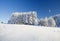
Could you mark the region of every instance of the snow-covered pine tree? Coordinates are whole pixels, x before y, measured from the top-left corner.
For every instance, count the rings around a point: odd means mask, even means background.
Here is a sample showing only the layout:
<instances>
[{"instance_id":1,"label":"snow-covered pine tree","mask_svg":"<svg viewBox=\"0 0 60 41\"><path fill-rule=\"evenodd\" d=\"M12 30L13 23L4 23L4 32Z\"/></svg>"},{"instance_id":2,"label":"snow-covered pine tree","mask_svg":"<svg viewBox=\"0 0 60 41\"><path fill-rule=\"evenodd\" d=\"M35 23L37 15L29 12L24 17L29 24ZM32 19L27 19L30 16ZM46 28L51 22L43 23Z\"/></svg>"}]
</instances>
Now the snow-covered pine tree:
<instances>
[{"instance_id":1,"label":"snow-covered pine tree","mask_svg":"<svg viewBox=\"0 0 60 41\"><path fill-rule=\"evenodd\" d=\"M53 27L57 26L56 25L56 23L54 19L52 18L54 17L50 17L48 20L48 26Z\"/></svg>"},{"instance_id":2,"label":"snow-covered pine tree","mask_svg":"<svg viewBox=\"0 0 60 41\"><path fill-rule=\"evenodd\" d=\"M11 17L9 21L7 22L10 24L29 24L34 25L38 23L37 20L37 13L34 11L30 11L32 12L14 12Z\"/></svg>"},{"instance_id":3,"label":"snow-covered pine tree","mask_svg":"<svg viewBox=\"0 0 60 41\"><path fill-rule=\"evenodd\" d=\"M48 26L48 18L46 16L45 19L40 19L39 24L39 25L44 26Z\"/></svg>"}]
</instances>

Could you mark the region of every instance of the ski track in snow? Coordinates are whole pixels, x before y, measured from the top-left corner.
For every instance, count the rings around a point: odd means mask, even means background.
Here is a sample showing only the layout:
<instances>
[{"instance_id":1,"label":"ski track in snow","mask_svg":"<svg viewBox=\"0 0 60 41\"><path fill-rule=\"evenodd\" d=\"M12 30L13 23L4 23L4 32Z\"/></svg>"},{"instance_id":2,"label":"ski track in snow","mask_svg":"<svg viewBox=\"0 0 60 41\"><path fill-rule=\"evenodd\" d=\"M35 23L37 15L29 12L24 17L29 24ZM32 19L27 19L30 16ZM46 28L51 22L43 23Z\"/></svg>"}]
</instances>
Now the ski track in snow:
<instances>
[{"instance_id":1,"label":"ski track in snow","mask_svg":"<svg viewBox=\"0 0 60 41\"><path fill-rule=\"evenodd\" d=\"M60 41L60 28L54 27L50 27L36 26L27 25L23 25L9 24L0 24L0 41Z\"/></svg>"}]
</instances>

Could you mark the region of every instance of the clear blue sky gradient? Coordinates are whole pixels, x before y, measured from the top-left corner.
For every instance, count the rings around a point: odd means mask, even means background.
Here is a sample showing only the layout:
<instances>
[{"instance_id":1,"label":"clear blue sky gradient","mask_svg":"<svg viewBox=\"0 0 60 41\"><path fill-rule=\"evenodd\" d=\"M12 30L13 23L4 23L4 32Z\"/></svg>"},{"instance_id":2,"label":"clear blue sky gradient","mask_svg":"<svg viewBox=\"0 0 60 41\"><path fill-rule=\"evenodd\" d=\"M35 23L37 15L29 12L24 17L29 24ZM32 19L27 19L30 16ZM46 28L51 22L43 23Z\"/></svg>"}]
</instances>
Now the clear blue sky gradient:
<instances>
[{"instance_id":1,"label":"clear blue sky gradient","mask_svg":"<svg viewBox=\"0 0 60 41\"><path fill-rule=\"evenodd\" d=\"M53 16L57 14L60 14L60 0L0 0L0 22L3 21L4 23L8 23L6 22L8 21L10 17L13 12L22 12L31 11L35 11L39 14L37 14L39 19L40 18L41 18ZM50 13L49 11L50 9Z\"/></svg>"}]
</instances>

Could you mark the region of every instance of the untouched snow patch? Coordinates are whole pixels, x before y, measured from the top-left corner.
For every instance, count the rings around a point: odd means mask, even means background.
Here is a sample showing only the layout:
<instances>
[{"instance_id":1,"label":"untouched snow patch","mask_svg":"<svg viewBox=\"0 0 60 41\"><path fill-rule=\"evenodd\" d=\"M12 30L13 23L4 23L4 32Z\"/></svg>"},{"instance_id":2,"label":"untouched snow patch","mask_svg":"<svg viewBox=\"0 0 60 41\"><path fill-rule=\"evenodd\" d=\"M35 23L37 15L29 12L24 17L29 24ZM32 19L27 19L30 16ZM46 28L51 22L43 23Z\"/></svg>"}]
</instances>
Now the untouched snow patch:
<instances>
[{"instance_id":1,"label":"untouched snow patch","mask_svg":"<svg viewBox=\"0 0 60 41\"><path fill-rule=\"evenodd\" d=\"M10 24L0 24L0 41L60 41L60 28L53 27L49 27L37 26L26 25L22 25Z\"/></svg>"}]
</instances>

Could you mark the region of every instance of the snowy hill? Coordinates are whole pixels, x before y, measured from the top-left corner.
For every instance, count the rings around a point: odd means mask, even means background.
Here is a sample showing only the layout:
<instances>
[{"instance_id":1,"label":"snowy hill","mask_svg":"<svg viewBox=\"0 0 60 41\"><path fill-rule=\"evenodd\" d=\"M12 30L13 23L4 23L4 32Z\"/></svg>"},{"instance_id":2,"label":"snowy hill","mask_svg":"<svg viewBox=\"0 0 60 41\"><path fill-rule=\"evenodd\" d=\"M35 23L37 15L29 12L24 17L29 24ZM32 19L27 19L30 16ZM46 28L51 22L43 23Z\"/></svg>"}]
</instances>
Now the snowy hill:
<instances>
[{"instance_id":1,"label":"snowy hill","mask_svg":"<svg viewBox=\"0 0 60 41\"><path fill-rule=\"evenodd\" d=\"M35 26L27 25L23 25L9 24L0 24L0 41L60 41L60 28L52 27L53 28L49 27L45 27L41 26L43 27L39 26Z\"/></svg>"}]
</instances>

